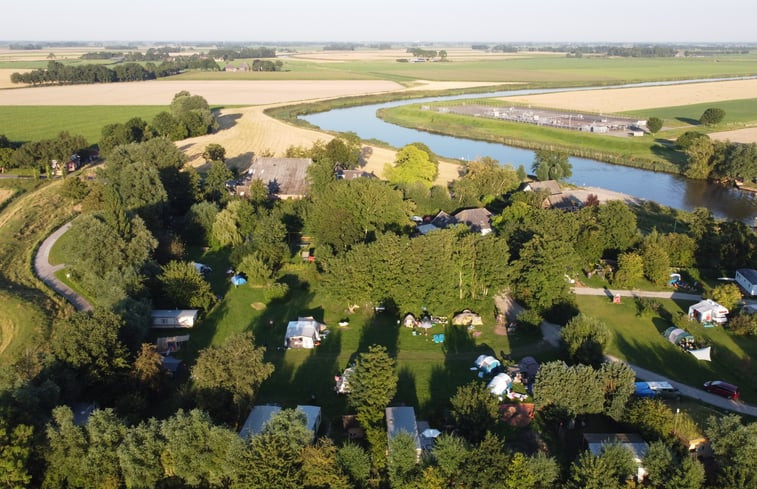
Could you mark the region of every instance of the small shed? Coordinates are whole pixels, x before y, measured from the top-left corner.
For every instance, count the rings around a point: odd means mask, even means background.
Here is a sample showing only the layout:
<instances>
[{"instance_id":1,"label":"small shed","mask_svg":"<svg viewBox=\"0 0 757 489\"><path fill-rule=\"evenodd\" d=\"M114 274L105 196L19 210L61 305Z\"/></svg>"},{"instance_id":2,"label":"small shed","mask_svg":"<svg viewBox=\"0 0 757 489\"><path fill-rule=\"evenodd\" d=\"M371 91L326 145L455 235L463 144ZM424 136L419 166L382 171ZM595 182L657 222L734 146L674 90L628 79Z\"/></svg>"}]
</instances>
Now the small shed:
<instances>
[{"instance_id":1,"label":"small shed","mask_svg":"<svg viewBox=\"0 0 757 489\"><path fill-rule=\"evenodd\" d=\"M740 285L747 295L753 296L757 295L757 270L753 269L741 268L743 269L737 269L735 273L735 278L736 282Z\"/></svg>"},{"instance_id":2,"label":"small shed","mask_svg":"<svg viewBox=\"0 0 757 489\"><path fill-rule=\"evenodd\" d=\"M483 322L481 317L479 314L475 313L468 309L464 309L461 313L455 315L452 320L452 325L465 326L482 326Z\"/></svg>"},{"instance_id":3,"label":"small shed","mask_svg":"<svg viewBox=\"0 0 757 489\"><path fill-rule=\"evenodd\" d=\"M273 405L261 405L259 406L254 406L247 418L240 432L240 436L243 438L248 438L262 433L267 422L277 413L281 411L281 407Z\"/></svg>"},{"instance_id":4,"label":"small shed","mask_svg":"<svg viewBox=\"0 0 757 489\"><path fill-rule=\"evenodd\" d=\"M188 328L192 328L196 323L198 314L198 310L194 309L181 310L179 309L175 309L171 310L153 310L151 314L152 318L152 328L159 329Z\"/></svg>"},{"instance_id":5,"label":"small shed","mask_svg":"<svg viewBox=\"0 0 757 489\"><path fill-rule=\"evenodd\" d=\"M393 438L403 431L409 434L414 438L416 447L417 460L420 460L422 450L414 408L409 406L402 406L398 407L387 407L385 411L387 427L387 431L389 446L391 450L391 442Z\"/></svg>"},{"instance_id":6,"label":"small shed","mask_svg":"<svg viewBox=\"0 0 757 489\"><path fill-rule=\"evenodd\" d=\"M312 317L299 317L297 321L289 321L285 335L284 346L287 348L302 348L311 349L321 342L321 334L326 328L324 324L318 322Z\"/></svg>"},{"instance_id":7,"label":"small shed","mask_svg":"<svg viewBox=\"0 0 757 489\"><path fill-rule=\"evenodd\" d=\"M690 306L688 312L689 320L695 319L702 323L717 323L722 324L727 322L727 315L729 312L727 308L710 299L705 299L696 304Z\"/></svg>"},{"instance_id":8,"label":"small shed","mask_svg":"<svg viewBox=\"0 0 757 489\"><path fill-rule=\"evenodd\" d=\"M313 434L313 438L314 440L319 430L322 418L321 411L321 407L317 406L309 405L298 405L297 409L301 410L306 416L306 426Z\"/></svg>"}]
</instances>

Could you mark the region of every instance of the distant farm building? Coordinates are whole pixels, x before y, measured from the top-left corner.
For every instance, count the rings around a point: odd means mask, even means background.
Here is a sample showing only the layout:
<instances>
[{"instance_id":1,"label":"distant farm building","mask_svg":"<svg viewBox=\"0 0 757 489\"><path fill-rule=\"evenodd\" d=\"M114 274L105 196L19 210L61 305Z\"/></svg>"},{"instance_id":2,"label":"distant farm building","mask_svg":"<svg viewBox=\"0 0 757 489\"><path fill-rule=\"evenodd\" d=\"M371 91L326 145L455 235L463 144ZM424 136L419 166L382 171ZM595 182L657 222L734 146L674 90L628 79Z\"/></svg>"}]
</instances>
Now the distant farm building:
<instances>
[{"instance_id":1,"label":"distant farm building","mask_svg":"<svg viewBox=\"0 0 757 489\"><path fill-rule=\"evenodd\" d=\"M526 183L522 188L523 191L542 192L546 195L540 206L546 209L577 210L582 204L578 198L571 194L564 193L557 181L553 180L548 180L544 181L535 181Z\"/></svg>"},{"instance_id":2,"label":"distant farm building","mask_svg":"<svg viewBox=\"0 0 757 489\"><path fill-rule=\"evenodd\" d=\"M309 187L307 169L312 163L311 158L255 158L241 178L233 183L234 193L241 196L250 196L250 186L254 180L261 180L266 187L270 197L282 199L299 199L305 196Z\"/></svg>"},{"instance_id":3,"label":"distant farm building","mask_svg":"<svg viewBox=\"0 0 757 489\"><path fill-rule=\"evenodd\" d=\"M348 169L344 170L340 169L336 171L335 175L338 180L353 180L359 178L376 178L376 174L357 169Z\"/></svg>"}]
</instances>

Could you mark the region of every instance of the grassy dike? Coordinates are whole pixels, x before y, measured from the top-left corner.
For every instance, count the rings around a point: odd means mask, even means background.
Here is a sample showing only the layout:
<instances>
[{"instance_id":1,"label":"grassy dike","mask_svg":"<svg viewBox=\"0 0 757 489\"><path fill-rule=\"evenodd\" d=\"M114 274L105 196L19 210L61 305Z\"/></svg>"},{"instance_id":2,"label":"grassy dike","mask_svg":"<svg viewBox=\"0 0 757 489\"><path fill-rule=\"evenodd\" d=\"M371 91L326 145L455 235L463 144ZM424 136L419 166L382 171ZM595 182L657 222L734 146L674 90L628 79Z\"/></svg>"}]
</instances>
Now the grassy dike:
<instances>
[{"instance_id":1,"label":"grassy dike","mask_svg":"<svg viewBox=\"0 0 757 489\"><path fill-rule=\"evenodd\" d=\"M681 174L685 158L683 154L659 142L651 135L634 138L607 136L485 118L438 112L431 110L423 110L418 103L404 106L378 110L378 117L389 123L439 134L504 144L530 149L545 149L562 151L574 156L594 159L614 164L661 172Z\"/></svg>"}]
</instances>

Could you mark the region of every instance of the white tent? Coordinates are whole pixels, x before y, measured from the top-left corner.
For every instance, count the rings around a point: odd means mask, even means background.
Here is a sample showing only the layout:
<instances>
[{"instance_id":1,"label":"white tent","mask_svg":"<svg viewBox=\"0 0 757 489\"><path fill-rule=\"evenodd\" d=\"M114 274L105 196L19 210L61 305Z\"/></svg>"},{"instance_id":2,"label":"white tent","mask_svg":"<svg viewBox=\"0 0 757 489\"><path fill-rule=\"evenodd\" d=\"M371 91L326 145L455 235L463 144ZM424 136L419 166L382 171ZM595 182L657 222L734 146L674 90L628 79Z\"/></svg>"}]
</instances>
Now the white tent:
<instances>
[{"instance_id":1,"label":"white tent","mask_svg":"<svg viewBox=\"0 0 757 489\"><path fill-rule=\"evenodd\" d=\"M512 378L508 375L504 373L500 373L493 378L487 386L487 388L493 395L500 396L506 392L509 391L512 386Z\"/></svg>"},{"instance_id":2,"label":"white tent","mask_svg":"<svg viewBox=\"0 0 757 489\"><path fill-rule=\"evenodd\" d=\"M711 347L707 347L705 348L694 350L689 350L689 352L699 360L710 361L711 361L710 352L711 354Z\"/></svg>"},{"instance_id":3,"label":"white tent","mask_svg":"<svg viewBox=\"0 0 757 489\"><path fill-rule=\"evenodd\" d=\"M311 317L301 317L296 321L289 321L285 336L284 346L288 348L301 348L312 349L320 340L320 334L326 326L318 322Z\"/></svg>"},{"instance_id":4,"label":"white tent","mask_svg":"<svg viewBox=\"0 0 757 489\"><path fill-rule=\"evenodd\" d=\"M496 368L501 366L501 363L494 357L490 355L485 355L481 354L474 362L476 368L485 373L490 373Z\"/></svg>"}]
</instances>

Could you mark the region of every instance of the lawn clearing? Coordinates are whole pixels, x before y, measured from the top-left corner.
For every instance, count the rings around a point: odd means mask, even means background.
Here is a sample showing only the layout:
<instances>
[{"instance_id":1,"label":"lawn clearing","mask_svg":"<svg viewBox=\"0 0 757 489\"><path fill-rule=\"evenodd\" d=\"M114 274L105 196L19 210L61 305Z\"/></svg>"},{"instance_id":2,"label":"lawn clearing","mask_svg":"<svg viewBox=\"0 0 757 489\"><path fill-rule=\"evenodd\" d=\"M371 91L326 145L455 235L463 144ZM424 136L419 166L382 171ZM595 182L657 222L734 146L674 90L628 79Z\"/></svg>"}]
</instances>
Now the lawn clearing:
<instances>
[{"instance_id":1,"label":"lawn clearing","mask_svg":"<svg viewBox=\"0 0 757 489\"><path fill-rule=\"evenodd\" d=\"M469 369L478 355L485 352L501 357L503 353L512 354L516 360L525 355L536 355L539 359L555 357L554 351L535 338L518 338L514 351L508 337L493 334L493 314L483 315L487 325L478 328L481 336L474 338L463 329L435 325L427 335L413 336L411 329L398 326L398 317L387 313L374 314L372 308L362 307L350 315L346 310L346 304L335 301L319 291L312 263L286 266L282 280L290 285L290 295L282 300L266 301L263 289L248 286L230 287L224 273L223 284L211 276L215 291L226 290L224 298L191 334L190 342L178 355L192 362L199 350L209 345L221 344L233 333L253 331L258 344L267 348L266 359L277 367L274 374L262 387L256 403L275 402L287 406L313 402L324 407L327 418L348 412L344 397L334 393L334 376L342 371L356 356L373 344L382 344L397 358L400 380L395 401L415 406L425 416L439 416L458 386L477 378ZM312 316L328 325L330 333L318 348L311 350L287 350L283 348L286 324L300 316ZM432 343L432 335L446 331L447 341L444 345ZM197 261L209 264L222 255L196 256ZM339 327L338 322L349 318L349 326ZM267 304L265 308L250 307L259 303ZM214 264L213 275L218 271Z\"/></svg>"},{"instance_id":2,"label":"lawn clearing","mask_svg":"<svg viewBox=\"0 0 757 489\"><path fill-rule=\"evenodd\" d=\"M34 342L43 338L49 321L42 309L31 301L25 300L8 292L0 290L0 302L2 306L2 314L0 314L0 363L4 363L24 351L25 347L34 348Z\"/></svg>"},{"instance_id":3,"label":"lawn clearing","mask_svg":"<svg viewBox=\"0 0 757 489\"><path fill-rule=\"evenodd\" d=\"M747 124L757 124L757 98L726 100L679 106L663 107L625 112L624 114L644 119L651 117L658 117L664 120L666 126L674 125L689 126L699 126L699 118L707 108L714 107L724 109L726 116L720 126ZM701 126L696 129L704 132L709 129L705 126Z\"/></svg>"},{"instance_id":4,"label":"lawn clearing","mask_svg":"<svg viewBox=\"0 0 757 489\"><path fill-rule=\"evenodd\" d=\"M5 106L0 104L0 133L4 133L11 141L34 141L56 137L62 131L67 131L72 134L84 136L90 144L99 141L102 129L105 125L115 123L124 123L134 117L139 117L149 122L160 112L169 110L167 105L148 106L144 105L120 106L65 106L61 105L45 106Z\"/></svg>"},{"instance_id":5,"label":"lawn clearing","mask_svg":"<svg viewBox=\"0 0 757 489\"><path fill-rule=\"evenodd\" d=\"M604 321L615 334L608 349L607 353L689 385L700 388L706 380L723 380L739 385L745 402L754 402L757 398L757 388L750 358L757 356L757 338L731 335L721 327L705 328L695 321L687 323L686 329L696 337L702 337L709 341L712 347L712 362L699 361L670 343L660 334L673 324L659 316L649 317L637 317L634 300L624 298L622 304L614 304L605 297L577 296L576 301L581 312ZM687 311L691 302L657 299L673 315Z\"/></svg>"},{"instance_id":6,"label":"lawn clearing","mask_svg":"<svg viewBox=\"0 0 757 489\"><path fill-rule=\"evenodd\" d=\"M508 101L538 106L599 113L613 113L655 109L662 107L685 106L703 103L710 105L714 102L749 99L757 92L757 78L747 80L739 80L658 86L611 89L553 93L547 94L509 97L503 98ZM701 112L695 117L698 119Z\"/></svg>"}]
</instances>

